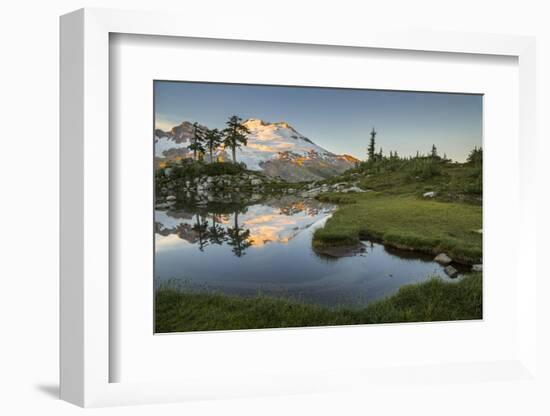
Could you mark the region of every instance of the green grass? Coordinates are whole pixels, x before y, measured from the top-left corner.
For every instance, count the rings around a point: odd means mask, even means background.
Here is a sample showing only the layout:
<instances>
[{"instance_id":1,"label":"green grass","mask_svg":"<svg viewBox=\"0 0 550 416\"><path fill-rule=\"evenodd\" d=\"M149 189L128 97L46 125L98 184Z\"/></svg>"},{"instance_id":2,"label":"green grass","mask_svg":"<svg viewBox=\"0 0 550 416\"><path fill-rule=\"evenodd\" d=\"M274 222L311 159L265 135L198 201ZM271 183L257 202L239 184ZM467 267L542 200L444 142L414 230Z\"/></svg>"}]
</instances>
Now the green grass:
<instances>
[{"instance_id":1,"label":"green grass","mask_svg":"<svg viewBox=\"0 0 550 416\"><path fill-rule=\"evenodd\" d=\"M472 203L480 205L482 195L482 185L481 164L462 164L438 162L407 160L397 160L395 161L386 161L366 167L349 170L340 176L329 179L326 183L334 183L350 181L356 181L361 187L394 195L413 195L420 196L424 193L430 191L437 191L437 199L443 201Z\"/></svg>"},{"instance_id":2,"label":"green grass","mask_svg":"<svg viewBox=\"0 0 550 416\"><path fill-rule=\"evenodd\" d=\"M444 282L437 277L422 283L401 287L395 295L362 308L331 308L261 295L249 298L212 293L181 291L177 288L168 286L157 289L155 300L156 313L155 318L155 329L157 333L220 330L273 328L386 323L482 319L482 274L476 273L467 276L457 282Z\"/></svg>"},{"instance_id":3,"label":"green grass","mask_svg":"<svg viewBox=\"0 0 550 416\"><path fill-rule=\"evenodd\" d=\"M482 192L481 185L480 166L467 164L439 164L440 173L432 176L414 173L407 169L391 171L377 172L373 169L371 174L363 178L360 182L361 186L373 190L396 195L406 194L420 196L424 193L430 191L437 191L437 199L450 202L455 201L480 204Z\"/></svg>"},{"instance_id":4,"label":"green grass","mask_svg":"<svg viewBox=\"0 0 550 416\"><path fill-rule=\"evenodd\" d=\"M316 231L313 240L313 246L318 247L356 244L361 238L373 238L393 247L434 254L445 252L457 261L469 264L480 262L482 255L482 235L477 232L482 226L482 207L477 205L461 203L443 202L419 198L412 195L395 195L384 193L373 192L353 195L353 201L347 200L326 223L325 227ZM341 203L339 194L330 194L319 197L322 201Z\"/></svg>"}]
</instances>

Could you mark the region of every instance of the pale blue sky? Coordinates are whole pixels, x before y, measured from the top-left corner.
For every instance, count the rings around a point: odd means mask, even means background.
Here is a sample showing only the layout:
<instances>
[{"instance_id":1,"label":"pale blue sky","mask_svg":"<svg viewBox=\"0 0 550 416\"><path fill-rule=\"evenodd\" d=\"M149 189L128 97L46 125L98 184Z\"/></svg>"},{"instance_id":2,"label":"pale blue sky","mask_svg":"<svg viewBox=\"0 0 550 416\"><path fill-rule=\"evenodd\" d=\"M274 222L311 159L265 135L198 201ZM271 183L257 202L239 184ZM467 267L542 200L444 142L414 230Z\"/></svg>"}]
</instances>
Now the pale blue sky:
<instances>
[{"instance_id":1,"label":"pale blue sky","mask_svg":"<svg viewBox=\"0 0 550 416\"><path fill-rule=\"evenodd\" d=\"M228 116L235 114L244 119L259 118L269 122L286 121L302 134L329 151L340 154L350 154L360 159L365 159L370 130L374 126L378 132L377 147L381 146L386 154L391 150L397 150L400 155L414 155L418 149L422 153L430 152L432 144L436 145L441 155L445 153L454 160L463 161L473 147L482 145L482 95L347 89L272 86L254 85L155 81L155 127L166 130L184 121L198 122L211 128L223 128Z\"/></svg>"}]
</instances>

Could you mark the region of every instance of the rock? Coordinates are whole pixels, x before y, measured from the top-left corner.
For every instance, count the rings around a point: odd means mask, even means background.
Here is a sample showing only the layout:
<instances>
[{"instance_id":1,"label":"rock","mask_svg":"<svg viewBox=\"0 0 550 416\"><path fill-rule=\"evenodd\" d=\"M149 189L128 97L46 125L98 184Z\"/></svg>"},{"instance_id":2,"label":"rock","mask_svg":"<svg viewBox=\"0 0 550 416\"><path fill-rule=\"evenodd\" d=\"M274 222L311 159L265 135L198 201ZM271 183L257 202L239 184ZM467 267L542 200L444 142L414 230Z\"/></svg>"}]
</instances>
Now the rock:
<instances>
[{"instance_id":1,"label":"rock","mask_svg":"<svg viewBox=\"0 0 550 416\"><path fill-rule=\"evenodd\" d=\"M423 197L426 198L433 198L438 194L434 191L429 191L431 192L427 192L423 194Z\"/></svg>"},{"instance_id":2,"label":"rock","mask_svg":"<svg viewBox=\"0 0 550 416\"><path fill-rule=\"evenodd\" d=\"M472 266L472 271L475 272L482 272L482 264L476 264Z\"/></svg>"},{"instance_id":3,"label":"rock","mask_svg":"<svg viewBox=\"0 0 550 416\"><path fill-rule=\"evenodd\" d=\"M288 188L287 191L288 194L293 194L297 191L296 190L292 188Z\"/></svg>"},{"instance_id":4,"label":"rock","mask_svg":"<svg viewBox=\"0 0 550 416\"><path fill-rule=\"evenodd\" d=\"M344 193L347 193L352 192L359 193L368 192L356 186L352 186L352 187L345 189L340 192Z\"/></svg>"},{"instance_id":5,"label":"rock","mask_svg":"<svg viewBox=\"0 0 550 416\"><path fill-rule=\"evenodd\" d=\"M314 198L320 194L322 189L316 188L309 190L302 193L302 197L309 198Z\"/></svg>"},{"instance_id":6,"label":"rock","mask_svg":"<svg viewBox=\"0 0 550 416\"><path fill-rule=\"evenodd\" d=\"M172 195L170 195L166 197L166 201L175 201L177 199L176 196Z\"/></svg>"},{"instance_id":7,"label":"rock","mask_svg":"<svg viewBox=\"0 0 550 416\"><path fill-rule=\"evenodd\" d=\"M251 180L251 185L254 186L260 185L262 184L262 180L261 180L257 178Z\"/></svg>"},{"instance_id":8,"label":"rock","mask_svg":"<svg viewBox=\"0 0 550 416\"><path fill-rule=\"evenodd\" d=\"M457 277L458 273L458 270L453 267L454 266L449 265L444 268L445 273L450 277L453 278Z\"/></svg>"},{"instance_id":9,"label":"rock","mask_svg":"<svg viewBox=\"0 0 550 416\"><path fill-rule=\"evenodd\" d=\"M444 253L439 253L433 260L443 265L449 265L452 261L452 260L448 255Z\"/></svg>"}]
</instances>

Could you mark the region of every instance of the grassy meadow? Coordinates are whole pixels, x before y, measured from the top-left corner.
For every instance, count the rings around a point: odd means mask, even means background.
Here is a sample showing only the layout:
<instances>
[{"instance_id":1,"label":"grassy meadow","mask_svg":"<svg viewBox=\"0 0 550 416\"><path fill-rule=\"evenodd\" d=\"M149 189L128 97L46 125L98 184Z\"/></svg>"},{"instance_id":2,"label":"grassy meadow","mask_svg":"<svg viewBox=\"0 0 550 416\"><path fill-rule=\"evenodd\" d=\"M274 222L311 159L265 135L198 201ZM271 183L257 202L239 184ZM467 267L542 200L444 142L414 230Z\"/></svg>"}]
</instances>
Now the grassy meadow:
<instances>
[{"instance_id":1,"label":"grassy meadow","mask_svg":"<svg viewBox=\"0 0 550 416\"><path fill-rule=\"evenodd\" d=\"M482 225L481 207L469 204L422 199L409 195L394 195L375 192L346 195L347 200L326 223L325 227L316 231L313 242L314 246L333 245L352 245L358 243L360 239L373 238L381 241L385 244L399 249L414 250L436 255L441 252L445 252L457 261L471 264L480 262L482 253L482 235L478 232ZM338 195L327 194L321 198L325 201L339 201Z\"/></svg>"},{"instance_id":2,"label":"grassy meadow","mask_svg":"<svg viewBox=\"0 0 550 416\"><path fill-rule=\"evenodd\" d=\"M339 208L323 229L317 230L313 240L314 247L357 244L361 238L375 239L396 248L433 254L444 252L456 261L467 264L481 263L482 257L482 169L480 152L474 151L468 163L458 164L440 158L388 159L373 163L366 163L331 181L352 180L371 192L363 193L343 194L327 193L319 195L318 200L339 204Z\"/></svg>"}]
</instances>

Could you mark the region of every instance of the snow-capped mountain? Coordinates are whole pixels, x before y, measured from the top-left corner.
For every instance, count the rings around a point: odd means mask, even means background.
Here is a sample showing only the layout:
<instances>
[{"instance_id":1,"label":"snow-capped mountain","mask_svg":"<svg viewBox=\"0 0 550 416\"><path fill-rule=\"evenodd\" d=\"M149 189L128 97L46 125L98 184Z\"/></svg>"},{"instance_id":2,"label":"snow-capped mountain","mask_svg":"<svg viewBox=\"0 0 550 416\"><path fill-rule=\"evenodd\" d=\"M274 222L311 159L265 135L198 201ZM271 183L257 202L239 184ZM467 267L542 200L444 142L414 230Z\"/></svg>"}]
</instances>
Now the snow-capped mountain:
<instances>
[{"instance_id":1,"label":"snow-capped mountain","mask_svg":"<svg viewBox=\"0 0 550 416\"><path fill-rule=\"evenodd\" d=\"M246 163L248 169L262 171L271 176L278 176L289 181L314 180L325 178L338 174L354 166L357 160L351 156L345 155L337 155L319 146L296 130L286 122L269 123L259 119L247 119L244 124L249 130L247 145L237 149L237 161ZM183 157L191 157L191 152L187 149L193 134L192 122L184 122L167 132L156 130L155 135L155 155L158 161L167 160L176 160ZM223 160L229 160L231 151L220 149L215 156ZM203 125L200 129L207 129Z\"/></svg>"}]
</instances>

